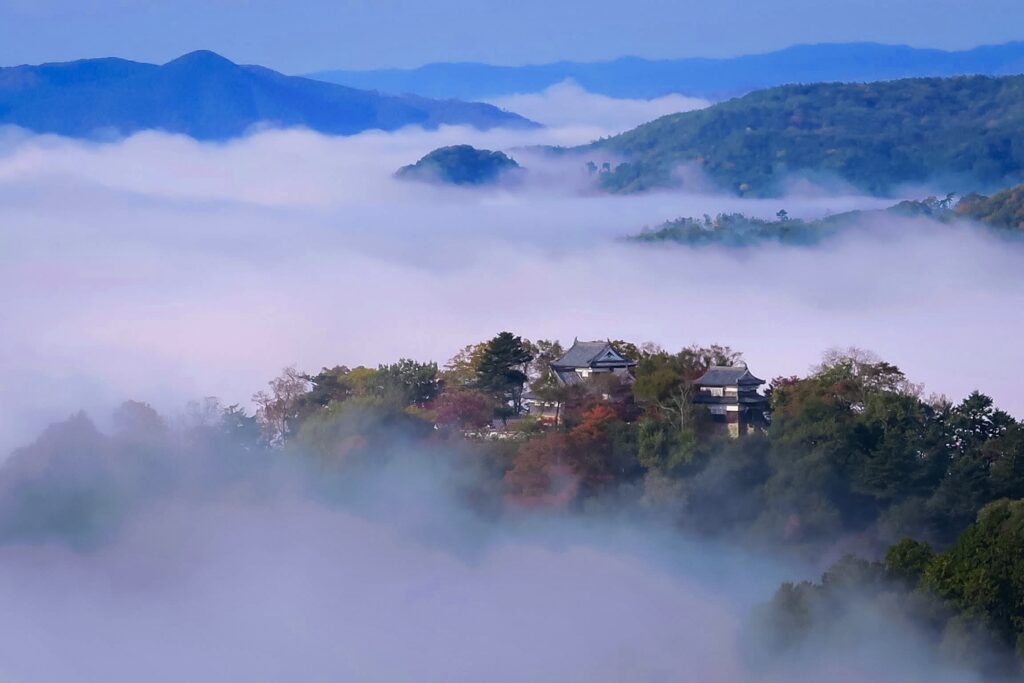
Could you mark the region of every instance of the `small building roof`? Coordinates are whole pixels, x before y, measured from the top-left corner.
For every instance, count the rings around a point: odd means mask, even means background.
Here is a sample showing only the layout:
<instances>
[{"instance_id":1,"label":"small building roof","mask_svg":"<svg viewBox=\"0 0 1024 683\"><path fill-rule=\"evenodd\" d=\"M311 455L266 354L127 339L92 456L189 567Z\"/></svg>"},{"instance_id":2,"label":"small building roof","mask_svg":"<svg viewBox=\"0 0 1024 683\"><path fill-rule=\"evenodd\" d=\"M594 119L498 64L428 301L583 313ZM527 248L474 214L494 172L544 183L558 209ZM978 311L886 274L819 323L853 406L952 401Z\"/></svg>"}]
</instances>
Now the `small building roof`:
<instances>
[{"instance_id":1,"label":"small building roof","mask_svg":"<svg viewBox=\"0 0 1024 683\"><path fill-rule=\"evenodd\" d=\"M753 375L745 364L734 366L712 366L695 382L699 386L717 387L736 386L758 386L765 383L765 381Z\"/></svg>"},{"instance_id":2,"label":"small building roof","mask_svg":"<svg viewBox=\"0 0 1024 683\"><path fill-rule=\"evenodd\" d=\"M570 386L582 383L584 379L571 368L569 369L554 369L555 375L562 384Z\"/></svg>"},{"instance_id":3,"label":"small building roof","mask_svg":"<svg viewBox=\"0 0 1024 683\"><path fill-rule=\"evenodd\" d=\"M557 360L551 363L552 368L560 369L586 368L607 366L618 367L636 365L636 362L626 358L620 354L614 349L609 341L583 341L575 340L572 346Z\"/></svg>"}]
</instances>

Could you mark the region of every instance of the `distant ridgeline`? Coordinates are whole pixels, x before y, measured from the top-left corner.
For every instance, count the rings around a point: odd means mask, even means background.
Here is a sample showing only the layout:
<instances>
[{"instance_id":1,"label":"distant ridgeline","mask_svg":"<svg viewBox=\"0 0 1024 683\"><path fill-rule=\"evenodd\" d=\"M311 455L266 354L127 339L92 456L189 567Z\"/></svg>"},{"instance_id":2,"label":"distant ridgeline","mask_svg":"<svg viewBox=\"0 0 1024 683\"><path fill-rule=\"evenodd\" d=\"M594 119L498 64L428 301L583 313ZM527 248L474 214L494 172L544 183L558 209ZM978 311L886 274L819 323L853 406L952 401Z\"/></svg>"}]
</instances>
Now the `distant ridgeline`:
<instances>
[{"instance_id":1,"label":"distant ridgeline","mask_svg":"<svg viewBox=\"0 0 1024 683\"><path fill-rule=\"evenodd\" d=\"M456 145L437 149L426 155L414 164L403 167L396 172L396 178L459 185L482 185L494 183L509 175L524 170L516 161L502 152L477 149L469 145Z\"/></svg>"},{"instance_id":2,"label":"distant ridgeline","mask_svg":"<svg viewBox=\"0 0 1024 683\"><path fill-rule=\"evenodd\" d=\"M538 124L488 104L433 100L415 96L391 96L283 74L258 66L239 65L211 52L199 50L160 66L119 59L92 59L61 63L0 68L0 124L16 125L35 132L87 138L120 136L151 129L183 134L202 140L222 140L243 135L256 126L301 127L328 134L347 135L371 129L392 130L411 125L433 128L443 124L470 125L484 130L496 127L530 128Z\"/></svg>"},{"instance_id":3,"label":"distant ridgeline","mask_svg":"<svg viewBox=\"0 0 1024 683\"><path fill-rule=\"evenodd\" d=\"M716 244L728 246L750 246L766 242L805 245L814 245L846 229L887 216L924 216L943 223L949 223L962 219L974 220L1008 235L1024 237L1024 184L988 197L975 194L966 196L954 205L951 196L941 199L932 197L919 201L904 201L887 209L850 211L811 221L790 218L784 210L779 212L776 220L760 219L737 213L698 218L684 217L668 221L653 229L646 229L626 239L637 242L672 242L696 246Z\"/></svg>"},{"instance_id":4,"label":"distant ridgeline","mask_svg":"<svg viewBox=\"0 0 1024 683\"><path fill-rule=\"evenodd\" d=\"M773 52L720 59L694 58L654 60L632 57L592 63L566 62L517 66L504 66L476 63L434 63L412 69L340 70L317 72L309 77L354 87L397 93L414 93L430 97L476 99L540 91L570 78L590 92L625 98L652 98L674 93L719 100L759 89L792 83L835 82L863 82L915 77L942 77L958 75L1006 75L1024 72L1024 42L1013 42L1001 45L983 46L959 52L872 43L797 45Z\"/></svg>"},{"instance_id":5,"label":"distant ridgeline","mask_svg":"<svg viewBox=\"0 0 1024 683\"><path fill-rule=\"evenodd\" d=\"M683 181L674 172L680 167L691 164L723 188L749 196L779 196L794 176L825 182L838 180L875 195L888 196L903 184L945 181L960 192L983 191L1024 181L1024 76L998 78L972 77L912 79L868 84L838 84L790 85L757 92L701 110L669 115L622 134L570 150L598 163L624 161L598 176L598 184L609 192L626 193L681 185Z\"/></svg>"}]
</instances>

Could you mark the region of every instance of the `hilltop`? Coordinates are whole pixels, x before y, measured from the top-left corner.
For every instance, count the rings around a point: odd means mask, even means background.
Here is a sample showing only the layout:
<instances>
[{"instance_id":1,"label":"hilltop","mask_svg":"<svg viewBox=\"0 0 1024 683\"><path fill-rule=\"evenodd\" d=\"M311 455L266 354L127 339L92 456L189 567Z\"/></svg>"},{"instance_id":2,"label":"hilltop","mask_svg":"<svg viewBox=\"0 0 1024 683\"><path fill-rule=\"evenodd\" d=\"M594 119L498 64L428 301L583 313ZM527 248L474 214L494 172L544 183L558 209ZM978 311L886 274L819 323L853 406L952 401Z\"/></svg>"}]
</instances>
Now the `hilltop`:
<instances>
[{"instance_id":1,"label":"hilltop","mask_svg":"<svg viewBox=\"0 0 1024 683\"><path fill-rule=\"evenodd\" d=\"M857 43L799 45L766 53L719 59L695 58L653 60L633 57L591 63L565 62L518 66L503 66L475 63L435 63L412 69L334 70L313 73L309 77L351 86L397 93L411 92L430 97L485 98L539 91L570 78L589 91L615 97L650 98L676 93L721 100L754 90L786 84L831 81L862 82L915 77L969 75L1006 75L1024 72L1024 42L983 46L960 52L863 42Z\"/></svg>"},{"instance_id":2,"label":"hilltop","mask_svg":"<svg viewBox=\"0 0 1024 683\"><path fill-rule=\"evenodd\" d=\"M469 145L456 145L437 149L426 155L414 164L402 167L395 175L400 178L459 185L480 185L494 183L509 173L522 170L522 166L502 152L477 149Z\"/></svg>"},{"instance_id":3,"label":"hilltop","mask_svg":"<svg viewBox=\"0 0 1024 683\"><path fill-rule=\"evenodd\" d=\"M534 122L487 104L435 100L414 96L391 96L283 74L258 66L238 65L212 52L198 50L160 66L112 58L0 68L0 124L16 125L38 133L51 133L73 137L104 137L125 135L151 129L183 134L202 140L221 140L243 135L254 126L302 127L329 134L348 135L371 129L394 130L411 124L433 129L442 124L462 124L484 129L499 127L533 127Z\"/></svg>"},{"instance_id":4,"label":"hilltop","mask_svg":"<svg viewBox=\"0 0 1024 683\"><path fill-rule=\"evenodd\" d=\"M829 83L785 86L759 91L701 110L665 116L628 132L575 149L594 162L625 161L598 178L602 188L614 192L633 192L682 184L673 171L683 165L693 165L722 187L742 195L771 196L784 193L786 182L796 175L819 180L838 180L875 195L891 195L899 185L940 180L955 184L950 188L965 192L1018 183L1024 180L1024 77L971 77L912 79L865 84Z\"/></svg>"}]
</instances>

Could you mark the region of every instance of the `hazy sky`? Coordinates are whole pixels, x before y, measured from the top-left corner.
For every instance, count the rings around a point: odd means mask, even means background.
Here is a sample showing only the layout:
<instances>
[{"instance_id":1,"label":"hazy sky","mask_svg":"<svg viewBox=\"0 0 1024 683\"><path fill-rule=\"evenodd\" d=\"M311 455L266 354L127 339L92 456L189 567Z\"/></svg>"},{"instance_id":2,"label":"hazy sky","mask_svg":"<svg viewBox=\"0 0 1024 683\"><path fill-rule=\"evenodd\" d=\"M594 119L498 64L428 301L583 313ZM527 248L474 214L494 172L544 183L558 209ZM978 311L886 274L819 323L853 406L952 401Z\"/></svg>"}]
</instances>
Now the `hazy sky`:
<instances>
[{"instance_id":1,"label":"hazy sky","mask_svg":"<svg viewBox=\"0 0 1024 683\"><path fill-rule=\"evenodd\" d=\"M631 54L653 57L686 56L725 56L769 50L796 43L864 40L946 48L960 48L1024 38L1024 4L1018 0L755 0L521 0L514 2L486 0L125 0L0 0L0 64L6 65L112 55L159 63L196 48L214 49L237 61L265 64L291 73L334 67L410 66L432 61L474 60L513 64L564 59L591 60Z\"/></svg>"}]
</instances>

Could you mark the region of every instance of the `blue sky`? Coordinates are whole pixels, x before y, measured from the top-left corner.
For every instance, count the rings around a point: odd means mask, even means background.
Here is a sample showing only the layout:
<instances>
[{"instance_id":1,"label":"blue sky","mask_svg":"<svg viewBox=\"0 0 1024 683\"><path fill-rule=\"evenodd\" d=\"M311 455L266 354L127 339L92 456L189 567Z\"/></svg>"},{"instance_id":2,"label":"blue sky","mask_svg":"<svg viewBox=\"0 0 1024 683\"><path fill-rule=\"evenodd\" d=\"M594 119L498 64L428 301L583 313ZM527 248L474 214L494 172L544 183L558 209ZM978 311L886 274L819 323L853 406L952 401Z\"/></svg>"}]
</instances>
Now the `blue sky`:
<instances>
[{"instance_id":1,"label":"blue sky","mask_svg":"<svg viewBox=\"0 0 1024 683\"><path fill-rule=\"evenodd\" d=\"M113 55L160 63L191 49L210 48L238 61L264 64L291 73L336 67L412 66L431 61L482 61L511 64L569 59L592 60L631 54L651 57L724 56L764 51L796 43L865 40L947 48L960 48L1024 38L1024 2L1017 0L378 0L0 0L0 65Z\"/></svg>"}]
</instances>

